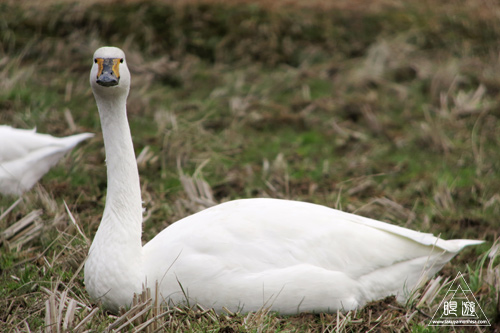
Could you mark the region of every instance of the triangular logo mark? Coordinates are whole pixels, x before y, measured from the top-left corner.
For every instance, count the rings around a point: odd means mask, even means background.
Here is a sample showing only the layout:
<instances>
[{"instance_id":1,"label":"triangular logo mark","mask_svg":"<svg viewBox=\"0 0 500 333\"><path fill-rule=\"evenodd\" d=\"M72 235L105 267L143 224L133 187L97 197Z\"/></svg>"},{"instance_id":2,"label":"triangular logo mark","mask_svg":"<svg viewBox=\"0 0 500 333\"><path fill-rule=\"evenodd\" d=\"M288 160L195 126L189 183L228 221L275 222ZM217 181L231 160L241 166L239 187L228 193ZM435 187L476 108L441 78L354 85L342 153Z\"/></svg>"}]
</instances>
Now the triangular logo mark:
<instances>
[{"instance_id":1,"label":"triangular logo mark","mask_svg":"<svg viewBox=\"0 0 500 333\"><path fill-rule=\"evenodd\" d=\"M462 274L459 272L453 282L439 306L436 312L432 318L428 326L492 326L483 311L469 287Z\"/></svg>"}]
</instances>

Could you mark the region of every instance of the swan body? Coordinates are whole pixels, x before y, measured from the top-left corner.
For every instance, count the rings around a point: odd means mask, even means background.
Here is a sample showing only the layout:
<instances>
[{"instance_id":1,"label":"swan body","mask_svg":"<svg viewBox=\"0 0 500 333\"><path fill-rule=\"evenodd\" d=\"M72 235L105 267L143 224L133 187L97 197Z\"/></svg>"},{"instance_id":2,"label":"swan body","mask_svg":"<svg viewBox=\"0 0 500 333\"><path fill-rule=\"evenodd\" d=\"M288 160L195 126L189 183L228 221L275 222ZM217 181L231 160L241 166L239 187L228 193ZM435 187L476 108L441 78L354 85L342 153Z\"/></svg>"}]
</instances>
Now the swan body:
<instances>
[{"instance_id":1,"label":"swan body","mask_svg":"<svg viewBox=\"0 0 500 333\"><path fill-rule=\"evenodd\" d=\"M133 294L141 292L143 284L154 288L157 281L160 300L171 304L186 303L200 305L220 311L224 306L232 311L256 311L266 306L283 314L293 314L304 311L327 312L355 309L372 300L395 294L402 301L421 280L436 273L465 246L483 243L475 240L444 240L434 236L311 203L263 198L235 200L212 207L185 218L171 225L142 247L142 212L139 178L126 112L126 101L130 84L130 76L123 53L119 48L105 47L95 51L90 80L101 118L108 172L108 191L102 220L91 246L84 270L86 288L92 298L101 301L106 308L114 312L131 304Z\"/></svg>"},{"instance_id":2,"label":"swan body","mask_svg":"<svg viewBox=\"0 0 500 333\"><path fill-rule=\"evenodd\" d=\"M4 125L0 125L0 193L7 195L15 195L19 196L23 193L28 190L60 160L66 153L72 149L80 142L93 136L93 133L83 133L61 138L54 137L47 134L42 134L38 133L34 130L17 129Z\"/></svg>"}]
</instances>

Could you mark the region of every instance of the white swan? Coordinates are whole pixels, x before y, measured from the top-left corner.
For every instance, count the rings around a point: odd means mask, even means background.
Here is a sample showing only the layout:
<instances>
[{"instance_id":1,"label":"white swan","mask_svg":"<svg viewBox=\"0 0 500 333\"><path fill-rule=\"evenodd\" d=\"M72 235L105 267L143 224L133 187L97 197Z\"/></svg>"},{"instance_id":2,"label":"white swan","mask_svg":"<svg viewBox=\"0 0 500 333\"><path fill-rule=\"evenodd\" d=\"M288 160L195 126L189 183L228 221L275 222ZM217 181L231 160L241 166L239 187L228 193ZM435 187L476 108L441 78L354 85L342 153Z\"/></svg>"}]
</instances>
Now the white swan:
<instances>
[{"instance_id":1,"label":"white swan","mask_svg":"<svg viewBox=\"0 0 500 333\"><path fill-rule=\"evenodd\" d=\"M42 134L38 133L34 130L16 129L5 125L0 125L0 193L7 195L15 195L19 196L23 193L28 190L62 158L66 153L72 149L80 142L93 136L95 134L89 133L83 133L61 138L54 137L47 134Z\"/></svg>"},{"instance_id":2,"label":"white swan","mask_svg":"<svg viewBox=\"0 0 500 333\"><path fill-rule=\"evenodd\" d=\"M232 311L255 311L265 306L286 315L304 311L329 312L354 309L370 301L394 294L401 300L418 282L422 275L432 276L465 246L482 243L474 240L443 240L428 234L418 232L318 205L302 202L272 199L249 199L232 201L215 206L183 219L168 227L145 245L141 245L142 219L141 193L137 166L126 111L126 101L130 85L130 76L124 53L116 47L102 47L95 52L90 81L99 110L106 153L108 185L106 204L101 222L90 249L84 270L86 288L93 299L101 301L106 308L115 312L121 307L130 305L134 293L141 292L143 282L153 288L157 280L162 301L171 303L190 302L220 311L223 305Z\"/></svg>"}]
</instances>

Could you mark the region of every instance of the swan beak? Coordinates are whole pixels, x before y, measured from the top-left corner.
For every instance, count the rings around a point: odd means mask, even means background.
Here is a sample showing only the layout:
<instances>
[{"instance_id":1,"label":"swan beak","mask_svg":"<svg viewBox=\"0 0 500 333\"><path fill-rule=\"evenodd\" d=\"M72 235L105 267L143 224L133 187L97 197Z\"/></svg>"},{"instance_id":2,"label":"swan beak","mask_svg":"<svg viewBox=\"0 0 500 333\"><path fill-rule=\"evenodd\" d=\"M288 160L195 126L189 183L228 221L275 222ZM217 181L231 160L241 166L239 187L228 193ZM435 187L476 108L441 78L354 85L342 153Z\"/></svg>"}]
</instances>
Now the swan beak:
<instances>
[{"instance_id":1,"label":"swan beak","mask_svg":"<svg viewBox=\"0 0 500 333\"><path fill-rule=\"evenodd\" d=\"M122 60L121 59L107 58L97 58L96 62L98 66L97 81L96 79L97 84L102 86L107 87L115 86L119 84L120 77L119 72L119 65Z\"/></svg>"}]
</instances>

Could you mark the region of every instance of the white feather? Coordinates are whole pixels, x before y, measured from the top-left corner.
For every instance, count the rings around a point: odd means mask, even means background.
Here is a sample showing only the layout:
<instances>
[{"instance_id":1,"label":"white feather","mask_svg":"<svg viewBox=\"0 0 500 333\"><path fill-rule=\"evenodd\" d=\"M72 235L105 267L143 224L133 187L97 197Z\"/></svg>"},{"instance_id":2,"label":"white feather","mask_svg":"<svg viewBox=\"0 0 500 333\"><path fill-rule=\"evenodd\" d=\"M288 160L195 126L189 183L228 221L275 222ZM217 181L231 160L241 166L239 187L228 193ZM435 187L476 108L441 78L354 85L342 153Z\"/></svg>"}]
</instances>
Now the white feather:
<instances>
[{"instance_id":1,"label":"white feather","mask_svg":"<svg viewBox=\"0 0 500 333\"><path fill-rule=\"evenodd\" d=\"M20 195L29 189L59 161L66 153L72 149L80 142L93 136L91 133L84 133L61 138L54 137L49 135L36 133L35 129L31 130L19 129L4 125L0 125L0 193L7 195Z\"/></svg>"},{"instance_id":2,"label":"white feather","mask_svg":"<svg viewBox=\"0 0 500 333\"><path fill-rule=\"evenodd\" d=\"M104 87L97 84L98 64L93 64L90 79L101 119L108 171L108 190L105 208L101 223L93 241L85 266L85 285L91 297L102 302L106 308L116 312L120 306L129 306L134 293L141 292L142 283L153 286L158 282L162 301L169 303L198 303L206 307L213 307L219 312L224 306L233 311L254 311L266 306L286 315L303 311L332 312L357 308L369 301L395 294L402 301L422 278L433 275L465 246L483 243L475 240L443 240L433 236L311 203L272 199L248 199L232 201L212 207L178 221L164 230L143 247L141 241L141 199L138 172L126 112L126 103L130 82L130 75L125 61L119 66L120 80L118 86ZM121 49L106 47L97 50L93 58L107 58L126 59Z\"/></svg>"}]
</instances>

